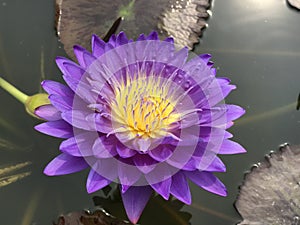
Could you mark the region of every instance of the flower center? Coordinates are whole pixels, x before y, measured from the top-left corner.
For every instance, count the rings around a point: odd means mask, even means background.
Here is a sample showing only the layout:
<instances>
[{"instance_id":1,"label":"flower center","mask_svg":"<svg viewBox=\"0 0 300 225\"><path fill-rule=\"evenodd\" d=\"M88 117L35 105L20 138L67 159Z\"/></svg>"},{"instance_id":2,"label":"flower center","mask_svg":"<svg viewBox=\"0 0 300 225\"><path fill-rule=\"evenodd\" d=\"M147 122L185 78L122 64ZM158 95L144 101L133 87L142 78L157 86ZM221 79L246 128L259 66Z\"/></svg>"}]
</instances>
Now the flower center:
<instances>
[{"instance_id":1,"label":"flower center","mask_svg":"<svg viewBox=\"0 0 300 225\"><path fill-rule=\"evenodd\" d=\"M122 132L128 133L131 137L152 138L156 138L164 136L168 133L168 129L171 124L179 120L179 115L176 113L174 101L168 96L168 89L162 77L154 76L147 76L145 75L138 78L132 78L127 75L126 81L121 81L120 85L114 90L115 94L115 100L112 104L111 108L112 110L112 115L117 122L123 124Z\"/></svg>"}]
</instances>

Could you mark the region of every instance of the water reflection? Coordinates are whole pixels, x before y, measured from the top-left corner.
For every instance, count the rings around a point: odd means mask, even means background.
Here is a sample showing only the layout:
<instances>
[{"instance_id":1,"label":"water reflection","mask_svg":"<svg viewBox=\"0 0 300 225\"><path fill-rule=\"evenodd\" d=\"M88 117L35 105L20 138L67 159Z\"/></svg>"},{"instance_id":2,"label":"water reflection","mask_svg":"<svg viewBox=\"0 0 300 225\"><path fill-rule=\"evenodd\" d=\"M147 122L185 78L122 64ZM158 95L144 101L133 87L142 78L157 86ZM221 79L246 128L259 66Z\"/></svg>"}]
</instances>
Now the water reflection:
<instances>
[{"instance_id":1,"label":"water reflection","mask_svg":"<svg viewBox=\"0 0 300 225\"><path fill-rule=\"evenodd\" d=\"M22 162L24 163L19 163L14 165L10 165L3 167L0 168L0 188L8 185L13 183L30 175L31 174L30 170L29 172L24 172L18 173L17 171L31 164L31 162Z\"/></svg>"}]
</instances>

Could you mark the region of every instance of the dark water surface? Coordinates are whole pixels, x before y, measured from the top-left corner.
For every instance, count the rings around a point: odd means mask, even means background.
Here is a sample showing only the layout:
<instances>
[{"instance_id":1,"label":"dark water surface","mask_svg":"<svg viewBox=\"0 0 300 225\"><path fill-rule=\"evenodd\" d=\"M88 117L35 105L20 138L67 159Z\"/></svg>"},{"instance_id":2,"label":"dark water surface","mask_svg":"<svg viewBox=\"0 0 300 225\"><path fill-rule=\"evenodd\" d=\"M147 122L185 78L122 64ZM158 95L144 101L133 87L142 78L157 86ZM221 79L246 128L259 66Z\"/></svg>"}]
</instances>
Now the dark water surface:
<instances>
[{"instance_id":1,"label":"dark water surface","mask_svg":"<svg viewBox=\"0 0 300 225\"><path fill-rule=\"evenodd\" d=\"M228 76L238 87L227 99L227 103L232 103L240 105L247 109L247 114L230 130L234 135L234 140L238 141L248 150L247 154L221 157L227 166L227 173L218 175L228 188L228 198L219 197L191 185L193 204L180 209L191 214L190 222L194 225L232 225L238 222L240 218L233 205L245 172L255 163L263 159L263 156L271 150L276 150L279 145L285 142L299 145L300 123L300 112L296 110L296 100L300 90L300 73L299 69L300 59L300 12L289 8L283 0L213 0L212 15L208 22L209 26L201 40L201 44L194 49L196 53L212 53L215 64L219 71L218 76ZM61 177L46 177L42 172L46 164L57 154L60 140L37 133L32 127L39 122L26 114L22 105L2 90L0 90L0 179L6 176L31 172L29 176L0 188L0 223L9 225L50 224L59 214L93 207L92 196L87 194L85 188L86 171ZM62 45L56 39L54 28L54 3L50 0L0 0L0 75L31 95L39 91L39 83L43 79L63 80L54 62L55 55L65 55ZM178 212L166 209L159 214L154 211L155 207L147 207L141 219L141 224L172 224L168 218L175 218L178 224L188 224L187 220L178 217ZM2 168L30 161L32 163L17 170L9 172L1 170ZM161 217L149 219L152 214ZM118 209L113 207L116 215Z\"/></svg>"}]
</instances>

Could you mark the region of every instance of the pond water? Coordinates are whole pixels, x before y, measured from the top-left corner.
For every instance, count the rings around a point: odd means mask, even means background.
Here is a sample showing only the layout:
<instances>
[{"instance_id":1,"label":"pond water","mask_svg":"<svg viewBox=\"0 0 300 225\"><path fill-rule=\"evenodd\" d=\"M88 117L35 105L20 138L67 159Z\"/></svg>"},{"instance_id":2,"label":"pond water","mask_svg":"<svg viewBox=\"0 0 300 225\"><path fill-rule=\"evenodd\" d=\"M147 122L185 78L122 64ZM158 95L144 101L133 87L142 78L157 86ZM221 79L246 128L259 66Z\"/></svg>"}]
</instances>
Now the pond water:
<instances>
[{"instance_id":1,"label":"pond water","mask_svg":"<svg viewBox=\"0 0 300 225\"><path fill-rule=\"evenodd\" d=\"M183 206L180 210L190 214L191 218L183 216L166 204L158 215L155 203L146 208L139 224L180 224L207 225L233 225L241 220L233 205L245 172L255 163L261 160L271 150L276 150L281 143L299 144L300 124L300 112L296 110L296 100L300 91L300 74L299 70L300 56L300 12L289 7L284 0L213 0L211 9L212 15L200 43L195 49L195 53L211 53L219 76L229 77L238 88L226 99L227 103L234 103L246 108L247 112L245 116L237 121L230 130L234 135L234 140L242 144L248 150L246 154L226 156L221 157L227 166L227 173L217 175L228 188L228 197L219 197L200 189L191 183L193 202L192 206ZM10 180L2 178L18 174L25 177L0 188L0 223L14 225L51 224L60 214L93 207L92 197L98 194L87 195L85 188L86 171L61 177L47 177L42 173L45 166L58 152L59 140L36 132L32 127L39 122L27 115L23 106L5 92L0 89L0 185L14 180L12 176ZM54 28L54 2L47 0L0 0L0 75L28 94L34 94L40 90L40 81L46 78L61 81L61 74L56 67L54 60L57 55L67 56L58 40ZM119 215L121 207L116 205L108 206L112 214ZM10 167L11 172L1 170L3 168L17 165L23 168L15 169Z\"/></svg>"}]
</instances>

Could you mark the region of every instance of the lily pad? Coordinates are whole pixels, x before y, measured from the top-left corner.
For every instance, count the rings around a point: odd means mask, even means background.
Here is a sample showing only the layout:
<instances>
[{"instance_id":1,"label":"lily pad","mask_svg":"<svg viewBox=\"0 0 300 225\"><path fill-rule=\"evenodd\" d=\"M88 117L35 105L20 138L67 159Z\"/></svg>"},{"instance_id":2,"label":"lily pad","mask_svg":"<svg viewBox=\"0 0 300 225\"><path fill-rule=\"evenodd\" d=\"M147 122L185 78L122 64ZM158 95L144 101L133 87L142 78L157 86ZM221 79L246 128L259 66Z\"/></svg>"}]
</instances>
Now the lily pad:
<instances>
[{"instance_id":1,"label":"lily pad","mask_svg":"<svg viewBox=\"0 0 300 225\"><path fill-rule=\"evenodd\" d=\"M243 184L240 189L240 193L235 204L236 208L243 218L243 221L237 225L300 225L300 146L294 146L284 145L277 152L273 152L265 157L265 161L256 164L246 176Z\"/></svg>"},{"instance_id":2,"label":"lily pad","mask_svg":"<svg viewBox=\"0 0 300 225\"><path fill-rule=\"evenodd\" d=\"M73 212L66 215L62 215L58 220L58 223L53 225L113 225L127 225L132 224L126 221L122 221L110 215L104 210L102 208L98 209L93 212L86 211L78 212Z\"/></svg>"},{"instance_id":3,"label":"lily pad","mask_svg":"<svg viewBox=\"0 0 300 225\"><path fill-rule=\"evenodd\" d=\"M162 39L168 36L173 36L177 44L181 46L188 46L191 50L195 43L199 43L199 37L202 33L202 29L206 26L206 20L209 15L207 10L210 6L210 0L142 0L116 0L112 1L108 0L56 0L56 25L57 33L61 41L64 45L66 51L69 56L73 56L72 48L74 44L79 44L88 49L90 45L90 39L92 34L96 34L103 37L115 21L120 17L123 19L118 31L125 31L128 37L133 38L137 38L140 33L149 33L153 30L158 30Z\"/></svg>"},{"instance_id":4,"label":"lily pad","mask_svg":"<svg viewBox=\"0 0 300 225\"><path fill-rule=\"evenodd\" d=\"M68 214L59 217L57 223L54 223L54 225L130 225L131 223L127 221L118 218L126 218L126 214L119 193L119 189L115 189L114 186L106 197L94 196L93 199L95 207L94 211L86 211L72 212ZM177 225L190 224L189 221L192 217L189 213L181 211L184 204L178 200L174 199L166 201L159 196L152 196L140 220L140 224L147 225L153 225L153 220L156 225ZM156 219L154 221L154 214Z\"/></svg>"},{"instance_id":5,"label":"lily pad","mask_svg":"<svg viewBox=\"0 0 300 225\"><path fill-rule=\"evenodd\" d=\"M300 0L287 0L290 5L295 8L299 10L300 10Z\"/></svg>"}]
</instances>

